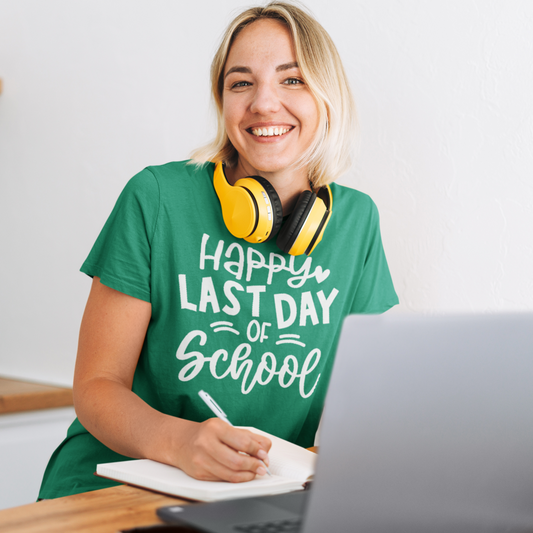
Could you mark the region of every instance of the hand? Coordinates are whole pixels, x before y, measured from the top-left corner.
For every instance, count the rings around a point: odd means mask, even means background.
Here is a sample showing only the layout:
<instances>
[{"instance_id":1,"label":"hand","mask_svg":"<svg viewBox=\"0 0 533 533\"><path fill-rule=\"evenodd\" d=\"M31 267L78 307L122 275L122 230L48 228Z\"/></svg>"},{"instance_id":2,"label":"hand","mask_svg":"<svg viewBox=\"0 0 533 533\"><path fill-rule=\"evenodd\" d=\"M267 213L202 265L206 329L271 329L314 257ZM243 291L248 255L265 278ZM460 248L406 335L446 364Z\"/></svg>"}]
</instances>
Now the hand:
<instances>
[{"instance_id":1,"label":"hand","mask_svg":"<svg viewBox=\"0 0 533 533\"><path fill-rule=\"evenodd\" d=\"M271 441L265 437L246 430L233 427L218 418L213 418L201 423L190 422L182 429L174 463L192 477L202 480L221 480L235 483L253 480L256 475L266 475L265 465L269 465L268 452L271 446Z\"/></svg>"}]
</instances>

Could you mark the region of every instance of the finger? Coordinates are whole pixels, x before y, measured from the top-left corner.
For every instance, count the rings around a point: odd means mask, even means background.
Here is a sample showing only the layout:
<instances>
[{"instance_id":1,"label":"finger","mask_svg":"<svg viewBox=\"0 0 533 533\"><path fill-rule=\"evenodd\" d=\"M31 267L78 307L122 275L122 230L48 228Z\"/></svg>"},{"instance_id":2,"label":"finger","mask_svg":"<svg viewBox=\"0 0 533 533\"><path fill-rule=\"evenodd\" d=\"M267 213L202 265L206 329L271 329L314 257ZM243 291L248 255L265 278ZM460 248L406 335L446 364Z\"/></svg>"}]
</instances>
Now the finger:
<instances>
[{"instance_id":1,"label":"finger","mask_svg":"<svg viewBox=\"0 0 533 533\"><path fill-rule=\"evenodd\" d=\"M235 471L249 471L261 475L265 475L266 471L264 462L258 458L243 451L235 449L223 443L222 447L215 458L223 465ZM268 456L264 457L268 460Z\"/></svg>"},{"instance_id":2,"label":"finger","mask_svg":"<svg viewBox=\"0 0 533 533\"><path fill-rule=\"evenodd\" d=\"M255 434L252 431L252 436L253 442L257 443L258 447L266 453L267 453L267 455L270 450L272 445L272 441L267 437L261 435Z\"/></svg>"},{"instance_id":3,"label":"finger","mask_svg":"<svg viewBox=\"0 0 533 533\"><path fill-rule=\"evenodd\" d=\"M264 466L259 467L258 470L263 472L258 472L246 470L235 470L217 461L216 461L211 465L212 473L218 479L232 483L238 483L250 481L256 478L257 475L265 475L266 473Z\"/></svg>"},{"instance_id":4,"label":"finger","mask_svg":"<svg viewBox=\"0 0 533 533\"><path fill-rule=\"evenodd\" d=\"M260 446L268 452L271 448L272 444L271 440L266 436L260 434L253 431L242 429L242 431L244 431L254 440L260 444Z\"/></svg>"},{"instance_id":5,"label":"finger","mask_svg":"<svg viewBox=\"0 0 533 533\"><path fill-rule=\"evenodd\" d=\"M243 429L231 428L232 431L226 431L222 437L222 442L237 451L243 452L253 457L256 457L262 461L268 466L269 462L268 452L271 447L271 440L265 437Z\"/></svg>"},{"instance_id":6,"label":"finger","mask_svg":"<svg viewBox=\"0 0 533 533\"><path fill-rule=\"evenodd\" d=\"M254 437L252 433L232 427L217 419L210 419L202 424L202 432L198 434L193 444L194 477L211 473L228 478L229 471L236 472L249 472L248 478L252 478L257 474L263 476L266 472L264 464L254 456L243 454L243 448L255 451L259 448L258 444L250 446L250 437ZM262 451L267 460L266 452ZM225 469L220 470L219 464Z\"/></svg>"},{"instance_id":7,"label":"finger","mask_svg":"<svg viewBox=\"0 0 533 533\"><path fill-rule=\"evenodd\" d=\"M193 461L196 468L187 473L196 478L202 480L208 480L225 481L235 483L243 482L253 480L257 474L262 475L266 473L263 466L251 469L245 468L243 469L239 467L236 469L230 465L240 465L240 459L233 461L229 458L228 453L245 458L244 462L249 461L256 461L259 465L258 461L238 453L223 445L222 452L215 456L206 456L202 457L201 461Z\"/></svg>"}]
</instances>

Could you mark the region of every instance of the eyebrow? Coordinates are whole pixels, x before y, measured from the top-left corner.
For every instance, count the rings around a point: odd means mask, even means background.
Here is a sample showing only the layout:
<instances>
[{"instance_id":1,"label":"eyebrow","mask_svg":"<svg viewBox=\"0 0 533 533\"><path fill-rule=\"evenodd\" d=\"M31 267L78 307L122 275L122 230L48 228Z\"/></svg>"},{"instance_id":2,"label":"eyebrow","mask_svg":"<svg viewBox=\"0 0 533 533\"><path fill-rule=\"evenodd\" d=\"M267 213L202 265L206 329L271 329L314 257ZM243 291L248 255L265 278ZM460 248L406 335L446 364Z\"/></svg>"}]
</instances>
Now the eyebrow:
<instances>
[{"instance_id":1,"label":"eyebrow","mask_svg":"<svg viewBox=\"0 0 533 533\"><path fill-rule=\"evenodd\" d=\"M298 68L299 66L297 62L290 62L292 63L288 63L280 65L276 68L276 72L279 72L295 68Z\"/></svg>"},{"instance_id":2,"label":"eyebrow","mask_svg":"<svg viewBox=\"0 0 533 533\"><path fill-rule=\"evenodd\" d=\"M244 73L251 74L252 72L249 67L241 66L237 66L230 68L223 78L225 78L232 73ZM282 64L276 67L276 72L279 72L299 67L298 62L291 62L289 63Z\"/></svg>"}]
</instances>

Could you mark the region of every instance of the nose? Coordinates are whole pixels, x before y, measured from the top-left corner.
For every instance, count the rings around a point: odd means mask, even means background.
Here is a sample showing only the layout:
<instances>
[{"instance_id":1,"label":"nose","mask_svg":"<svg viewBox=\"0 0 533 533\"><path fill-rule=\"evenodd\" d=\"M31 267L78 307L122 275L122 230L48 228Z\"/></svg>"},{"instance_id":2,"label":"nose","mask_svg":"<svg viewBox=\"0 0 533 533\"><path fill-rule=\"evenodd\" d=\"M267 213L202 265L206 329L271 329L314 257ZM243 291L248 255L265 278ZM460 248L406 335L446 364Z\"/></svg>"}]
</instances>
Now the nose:
<instances>
[{"instance_id":1,"label":"nose","mask_svg":"<svg viewBox=\"0 0 533 533\"><path fill-rule=\"evenodd\" d=\"M281 107L280 99L276 87L268 83L257 83L254 95L250 108L250 111L255 114L264 115L264 116L273 114L279 111Z\"/></svg>"}]
</instances>

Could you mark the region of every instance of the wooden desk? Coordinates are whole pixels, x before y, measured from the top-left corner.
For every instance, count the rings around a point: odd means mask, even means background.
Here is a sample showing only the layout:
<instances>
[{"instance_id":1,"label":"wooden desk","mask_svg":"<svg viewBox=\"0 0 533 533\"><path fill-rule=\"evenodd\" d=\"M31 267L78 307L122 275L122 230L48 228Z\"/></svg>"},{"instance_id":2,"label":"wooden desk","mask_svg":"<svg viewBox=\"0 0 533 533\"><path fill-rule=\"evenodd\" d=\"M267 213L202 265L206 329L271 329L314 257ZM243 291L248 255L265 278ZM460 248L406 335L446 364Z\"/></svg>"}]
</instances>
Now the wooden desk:
<instances>
[{"instance_id":1,"label":"wooden desk","mask_svg":"<svg viewBox=\"0 0 533 533\"><path fill-rule=\"evenodd\" d=\"M0 414L5 413L11 413L52 408L73 406L72 389L39 384L6 378L0 376Z\"/></svg>"},{"instance_id":2,"label":"wooden desk","mask_svg":"<svg viewBox=\"0 0 533 533\"><path fill-rule=\"evenodd\" d=\"M61 532L92 533L115 533L120 530L153 524L161 523L155 512L157 508L165 505L188 504L186 501L126 485L121 485L116 487L94 491L56 499L29 504L0 511L0 532L13 533L57 533Z\"/></svg>"}]
</instances>

